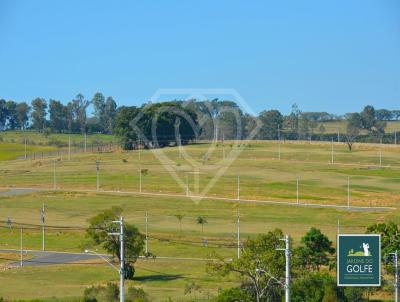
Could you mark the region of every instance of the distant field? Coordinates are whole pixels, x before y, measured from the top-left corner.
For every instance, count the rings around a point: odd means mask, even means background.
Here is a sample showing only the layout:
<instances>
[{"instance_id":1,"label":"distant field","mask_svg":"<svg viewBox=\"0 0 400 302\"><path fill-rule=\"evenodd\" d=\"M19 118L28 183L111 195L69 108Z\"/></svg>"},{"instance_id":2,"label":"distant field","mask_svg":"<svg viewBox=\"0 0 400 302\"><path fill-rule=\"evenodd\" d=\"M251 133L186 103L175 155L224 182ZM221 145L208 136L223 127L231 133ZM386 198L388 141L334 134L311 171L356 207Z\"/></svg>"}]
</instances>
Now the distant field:
<instances>
[{"instance_id":1,"label":"distant field","mask_svg":"<svg viewBox=\"0 0 400 302\"><path fill-rule=\"evenodd\" d=\"M28 144L37 145L54 145L58 143L62 143L67 146L70 138L71 140L71 145L76 146L82 146L84 143L84 135L80 134L65 134L51 133L47 134L34 131L0 131L0 140L6 142L10 142L15 143L24 144L26 138L28 143ZM105 134L88 134L86 140L87 138L87 144L92 144L99 143L104 144L112 142L116 143L116 140L114 136Z\"/></svg>"},{"instance_id":2,"label":"distant field","mask_svg":"<svg viewBox=\"0 0 400 302\"><path fill-rule=\"evenodd\" d=\"M335 135L338 131L343 134L346 132L346 122L344 121L335 121L331 122L326 122L322 123L325 129L325 133L335 133ZM386 133L391 133L396 132L394 131L400 132L400 121L389 121L385 130ZM319 133L320 133L319 129L319 125L314 132Z\"/></svg>"},{"instance_id":3,"label":"distant field","mask_svg":"<svg viewBox=\"0 0 400 302\"><path fill-rule=\"evenodd\" d=\"M206 193L207 196L237 198L237 178L240 174L241 199L273 200L278 201L297 201L297 179L299 179L299 202L308 203L347 205L347 183L350 176L351 194L351 204L361 206L396 206L400 198L400 146L385 145L381 150L379 145L367 144L357 144L351 153L344 144L334 144L333 148L334 162L332 166L332 147L330 143L285 142L280 145L281 160L278 159L279 142L249 142L243 149L232 165L226 166L228 162L222 161L224 152L227 156L233 150L228 142L223 146L219 145L203 164L204 157L209 145L203 144L188 146L183 149L193 162L186 160L183 154L180 158L177 148L164 148L161 153L169 158L163 166L151 150L126 152L86 153L74 154L70 161L65 156L41 159L0 163L0 187L33 187L50 189L54 187L54 158L56 158L55 175L57 189L96 189L96 160L100 161L100 190L140 191L140 169L146 170L142 177L142 192L186 194L186 182L191 196ZM208 187L218 167L224 167L224 173L212 186ZM168 170L172 170L176 177L171 176ZM192 163L196 163L197 168L193 168Z\"/></svg>"},{"instance_id":4,"label":"distant field","mask_svg":"<svg viewBox=\"0 0 400 302\"><path fill-rule=\"evenodd\" d=\"M24 156L25 152L25 147L23 144L9 143L0 143L0 161L4 161L16 159L17 157ZM49 146L45 146L27 145L27 153L38 152L47 152L56 150L56 148L54 147Z\"/></svg>"}]
</instances>

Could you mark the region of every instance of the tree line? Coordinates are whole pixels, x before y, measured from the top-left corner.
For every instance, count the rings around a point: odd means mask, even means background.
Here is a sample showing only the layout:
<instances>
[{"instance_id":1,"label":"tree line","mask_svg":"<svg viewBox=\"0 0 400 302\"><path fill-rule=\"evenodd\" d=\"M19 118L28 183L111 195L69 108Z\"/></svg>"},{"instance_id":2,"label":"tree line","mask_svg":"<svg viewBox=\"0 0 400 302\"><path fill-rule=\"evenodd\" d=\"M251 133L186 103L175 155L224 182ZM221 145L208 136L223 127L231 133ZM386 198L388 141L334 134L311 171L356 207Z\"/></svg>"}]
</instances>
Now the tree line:
<instances>
[{"instance_id":1,"label":"tree line","mask_svg":"<svg viewBox=\"0 0 400 302\"><path fill-rule=\"evenodd\" d=\"M159 148L175 142L179 139L181 143L185 144L195 139L205 140L244 139L277 140L283 139L292 140L328 140L332 139L332 133L327 133L325 126L327 122L340 121L346 123L346 131L342 135L342 141L346 141L350 149L354 141L375 141L384 138L387 120L400 120L400 110L376 109L372 106L367 106L359 113L348 113L342 116L331 114L327 112L304 112L294 103L290 114L284 115L278 110L265 110L254 116L245 112L234 102L227 100L176 100L159 103L146 103L140 106L118 106L113 97L105 97L101 92L97 92L90 100L80 94L65 104L58 100L52 99L36 98L30 103L0 99L0 130L34 129L40 132L67 133L97 133L116 134L121 140L124 149L132 149L139 139L147 148L158 144ZM88 115L89 106L93 107L93 114ZM158 138L156 142L154 135Z\"/></svg>"},{"instance_id":2,"label":"tree line","mask_svg":"<svg viewBox=\"0 0 400 302\"><path fill-rule=\"evenodd\" d=\"M58 100L52 99L47 100L39 97L32 100L30 104L23 102L18 103L12 100L7 101L0 98L0 130L20 130L33 129L40 132L48 131L55 133L112 133L117 112L117 105L115 101L111 96L106 98L102 93L96 93L91 100L86 99L80 92L78 95L66 104ZM94 110L93 116L88 117L87 111L91 104Z\"/></svg>"}]
</instances>

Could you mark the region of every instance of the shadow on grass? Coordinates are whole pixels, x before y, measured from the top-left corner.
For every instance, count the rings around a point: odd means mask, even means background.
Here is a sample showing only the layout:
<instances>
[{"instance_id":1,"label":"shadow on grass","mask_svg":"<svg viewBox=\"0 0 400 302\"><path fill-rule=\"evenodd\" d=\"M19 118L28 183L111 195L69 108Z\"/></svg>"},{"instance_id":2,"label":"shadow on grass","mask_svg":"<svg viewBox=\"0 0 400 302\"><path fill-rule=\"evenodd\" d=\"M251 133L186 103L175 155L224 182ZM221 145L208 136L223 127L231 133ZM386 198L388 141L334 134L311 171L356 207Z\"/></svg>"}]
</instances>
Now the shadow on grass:
<instances>
[{"instance_id":1,"label":"shadow on grass","mask_svg":"<svg viewBox=\"0 0 400 302\"><path fill-rule=\"evenodd\" d=\"M147 280L148 282L155 281L171 281L179 279L184 278L182 275L178 274L153 274L155 275L151 275L134 277L133 280L138 281L142 281L146 282Z\"/></svg>"}]
</instances>

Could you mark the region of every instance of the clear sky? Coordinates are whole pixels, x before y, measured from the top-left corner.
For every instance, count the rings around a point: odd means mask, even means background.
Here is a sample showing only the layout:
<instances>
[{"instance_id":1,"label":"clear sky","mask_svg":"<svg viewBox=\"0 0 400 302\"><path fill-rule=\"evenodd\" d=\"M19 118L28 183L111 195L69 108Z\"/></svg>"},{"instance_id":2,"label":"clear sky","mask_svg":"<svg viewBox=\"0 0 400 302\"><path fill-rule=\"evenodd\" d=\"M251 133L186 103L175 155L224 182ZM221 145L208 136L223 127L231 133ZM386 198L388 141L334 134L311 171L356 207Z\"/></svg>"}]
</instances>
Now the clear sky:
<instances>
[{"instance_id":1,"label":"clear sky","mask_svg":"<svg viewBox=\"0 0 400 302\"><path fill-rule=\"evenodd\" d=\"M29 102L36 97L53 98L67 102L80 92L90 99L97 90L113 96L118 104L137 105L146 101L160 88L232 88L237 90L256 113L264 109L275 108L287 113L295 101L303 111L327 111L340 114L351 111L360 111L365 104L392 109L400 107L400 0L288 1L68 1L40 0L32 1L0 0L0 98Z\"/></svg>"}]
</instances>

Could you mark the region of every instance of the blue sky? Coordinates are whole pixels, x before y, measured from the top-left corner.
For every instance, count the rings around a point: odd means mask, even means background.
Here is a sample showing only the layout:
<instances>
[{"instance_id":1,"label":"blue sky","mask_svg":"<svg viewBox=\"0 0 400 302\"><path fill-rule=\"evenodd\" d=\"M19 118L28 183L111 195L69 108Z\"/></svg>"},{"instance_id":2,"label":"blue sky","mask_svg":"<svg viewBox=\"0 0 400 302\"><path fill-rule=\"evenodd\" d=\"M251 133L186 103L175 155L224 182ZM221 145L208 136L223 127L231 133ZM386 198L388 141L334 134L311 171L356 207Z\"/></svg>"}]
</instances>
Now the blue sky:
<instances>
[{"instance_id":1,"label":"blue sky","mask_svg":"<svg viewBox=\"0 0 400 302\"><path fill-rule=\"evenodd\" d=\"M322 1L40 1L15 1L0 0L0 98L29 101L38 96L68 101L80 92L90 99L97 90L113 96L119 104L137 105L149 100L158 88L235 88L254 111L275 108L287 113L294 102L304 111L327 111L340 114L351 111L359 111L366 104L388 108L400 108L400 0Z\"/></svg>"}]
</instances>

